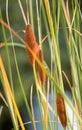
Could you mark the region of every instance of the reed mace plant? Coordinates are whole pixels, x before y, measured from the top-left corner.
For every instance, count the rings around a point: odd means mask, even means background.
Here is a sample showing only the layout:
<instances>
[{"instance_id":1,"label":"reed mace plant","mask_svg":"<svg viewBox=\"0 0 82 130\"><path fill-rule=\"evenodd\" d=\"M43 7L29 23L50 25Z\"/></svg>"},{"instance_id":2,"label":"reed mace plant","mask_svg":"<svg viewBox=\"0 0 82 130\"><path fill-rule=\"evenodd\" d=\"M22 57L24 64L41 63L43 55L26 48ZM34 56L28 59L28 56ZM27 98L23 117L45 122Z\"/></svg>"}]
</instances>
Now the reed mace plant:
<instances>
[{"instance_id":1,"label":"reed mace plant","mask_svg":"<svg viewBox=\"0 0 82 130\"><path fill-rule=\"evenodd\" d=\"M29 51L27 45L28 45L30 49L34 52L35 55L37 55L39 49L39 45L37 44L35 36L33 32L32 27L29 23L26 27L25 36L26 48L27 54L28 52L29 59L32 65L35 64L35 59L31 52Z\"/></svg>"},{"instance_id":2,"label":"reed mace plant","mask_svg":"<svg viewBox=\"0 0 82 130\"><path fill-rule=\"evenodd\" d=\"M35 66L39 73L41 83L42 87L45 83L46 81L46 75L44 71L43 71L41 67L37 62L35 59L35 58L31 52L29 50L27 46L28 44L29 47L41 62L43 64L44 64L44 60L43 53L40 47L36 41L36 39L34 33L32 29L32 27L29 23L26 27L25 35L26 49L26 50L28 54L29 59L32 65L36 65Z\"/></svg>"},{"instance_id":3,"label":"reed mace plant","mask_svg":"<svg viewBox=\"0 0 82 130\"><path fill-rule=\"evenodd\" d=\"M64 100L60 93L57 93L56 102L58 115L61 123L64 128L66 128L67 123L67 119L65 105Z\"/></svg>"},{"instance_id":4,"label":"reed mace plant","mask_svg":"<svg viewBox=\"0 0 82 130\"><path fill-rule=\"evenodd\" d=\"M41 84L44 85L46 81L46 73L45 73L37 62L37 60L35 65L39 73L40 77ZM40 48L37 56L43 65L46 65L44 63L44 59L42 50Z\"/></svg>"}]
</instances>

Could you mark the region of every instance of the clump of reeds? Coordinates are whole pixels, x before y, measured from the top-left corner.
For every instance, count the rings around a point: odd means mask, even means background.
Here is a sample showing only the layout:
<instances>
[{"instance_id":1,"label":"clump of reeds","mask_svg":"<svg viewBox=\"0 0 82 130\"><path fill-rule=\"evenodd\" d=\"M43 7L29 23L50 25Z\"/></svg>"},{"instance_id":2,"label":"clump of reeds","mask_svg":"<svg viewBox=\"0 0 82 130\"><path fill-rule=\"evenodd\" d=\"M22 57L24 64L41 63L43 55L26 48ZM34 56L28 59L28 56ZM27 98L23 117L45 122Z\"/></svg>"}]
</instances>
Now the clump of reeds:
<instances>
[{"instance_id":1,"label":"clump of reeds","mask_svg":"<svg viewBox=\"0 0 82 130\"><path fill-rule=\"evenodd\" d=\"M82 128L81 123L82 125L82 121L80 113L82 106L82 86L81 88L82 83L81 79L82 75L82 52L81 54L82 49L81 40L82 40L81 27L81 18L82 18L80 6L80 1L76 0L76 1L72 0L69 4L68 0L65 2L64 0L58 1L53 0L49 1L50 0L38 1L36 0L37 6L37 11L38 13L37 18L40 23L38 21L38 28L40 27L42 29L38 31L38 35L39 34L41 33L41 37L42 39L43 30L47 35L50 31L50 34L48 38L48 42L50 46L51 59L48 59L51 64L50 63L49 72L46 68L46 71L43 66L45 65L44 60L43 52L41 48L37 42L35 35L32 28L34 23L34 25L37 25L37 23L32 22L36 22L33 16L34 12L36 14L35 10L32 4L34 4L32 0L27 0L28 2L27 1L28 6L27 11L29 18L29 23L32 23L27 25L27 21L25 20L26 29L25 34L25 39L23 40L15 31L11 29L9 22L8 21L10 20L7 20L8 25L5 23L0 19L0 23L4 26L18 38L24 44L23 48L27 47L26 48L30 62L34 68L38 71L40 80L42 86L45 84L46 80L46 74L49 79L51 88L51 90L53 93L53 98L57 101L52 103L54 104L51 106L50 105L47 97L47 102L46 99L46 92L42 92L40 86L39 88L36 95L38 98L39 96L45 101L38 100L38 104L40 105L40 111L41 113L41 108L43 105L42 111L44 115L40 115L45 117L44 120L45 121L49 122L49 125L47 124L47 129L50 124L51 125L50 130L56 129L51 126L52 118L49 117L48 109L47 107L52 108L49 110L52 110L55 123L55 127L58 123L57 116L55 117L56 112L54 108L56 108L53 106L57 105L57 111L60 121L62 125L65 129L67 128L67 124L71 124L68 129L75 129L74 124L75 122L76 124L78 129ZM17 116L20 123L22 130L24 130L23 121L22 121L16 104L12 95L12 92L10 96L9 89L7 92L6 90L8 86L5 80L7 76L4 75L4 73L2 74L3 68L3 64L2 66L0 62L0 69L1 73L0 76L2 83L4 79L4 83L3 85L4 89L5 94L6 92L7 101L12 117L13 125L16 130L19 130L19 126L17 120ZM70 67L70 78L68 77L69 81L71 78L72 93L73 105L71 102L65 94L66 93L62 90L65 86L63 80L62 74L62 70L65 68L60 65L64 63L66 68L67 69L68 69L66 65L67 63ZM35 122L33 115L30 111L30 107L29 106L27 96L26 98L25 93L17 64L15 52L14 48L13 51L15 62L18 78L23 95L24 99L31 121ZM6 49L5 53L6 55L7 53L6 58L9 64L11 63L10 61L10 57L8 49L8 45L7 41L8 40L4 40L6 44L5 43ZM73 114L72 118L72 122L71 123L71 119L69 116L69 110L67 110L68 105L70 107L71 111ZM13 85L12 85L14 80L15 79L10 78L11 85L10 89ZM10 75L11 76L12 76L11 65L9 65ZM6 35L4 32L4 29L2 29L3 34L5 39ZM20 2L20 7L22 7L21 0L17 0ZM66 59L63 59L65 55L68 52ZM45 125L42 118L41 119L41 123ZM61 49L61 44L63 44L63 46L64 50ZM26 17L25 16L22 9L22 16ZM39 77L34 74L35 79ZM13 44L10 46L15 45L15 44L12 38ZM65 51L64 45L64 43L67 49ZM76 117L77 118L76 123L74 117ZM38 82L36 82L36 86L38 86ZM60 39L60 34L61 36L63 40ZM1 56L1 61L3 61L3 59ZM48 86L46 83L46 88L48 88ZM67 106L65 108L65 101ZM59 129L57 125L56 130ZM68 121L67 123L67 116L69 120ZM71 4L71 9L69 9L69 8ZM6 4L7 3L9 2L6 0ZM34 130L37 128L35 127L34 126ZM23 46L19 45L17 45L21 47ZM15 114L14 110L15 112L16 110L16 116ZM5 5L8 7L8 4ZM43 19L44 21L44 26L43 23ZM42 129L45 130L45 127ZM39 41L40 43L40 39L39 37ZM61 54L63 54L63 58L62 56ZM66 75L68 75L66 71ZM46 117L45 115L47 115L47 119ZM66 51L63 53L61 52ZM6 64L5 61L4 64ZM40 63L41 61L42 65ZM62 29L62 34L61 32ZM58 92L60 93L55 93ZM79 103L79 108L78 106Z\"/></svg>"}]
</instances>

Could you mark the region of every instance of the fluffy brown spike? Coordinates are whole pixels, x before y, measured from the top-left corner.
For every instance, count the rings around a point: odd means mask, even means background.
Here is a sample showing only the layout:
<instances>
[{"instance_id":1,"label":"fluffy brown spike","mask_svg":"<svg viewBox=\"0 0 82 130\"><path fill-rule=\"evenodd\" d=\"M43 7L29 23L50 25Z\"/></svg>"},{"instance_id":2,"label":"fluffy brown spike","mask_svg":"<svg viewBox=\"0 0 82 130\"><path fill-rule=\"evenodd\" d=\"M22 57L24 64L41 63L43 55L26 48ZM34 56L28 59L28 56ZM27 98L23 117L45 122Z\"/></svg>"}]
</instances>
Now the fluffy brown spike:
<instances>
[{"instance_id":1,"label":"fluffy brown spike","mask_svg":"<svg viewBox=\"0 0 82 130\"><path fill-rule=\"evenodd\" d=\"M26 43L29 47L34 53L36 55L38 51L39 47L38 43L37 45L36 39L34 33L32 29L32 27L29 23L26 28L25 35L25 39ZM34 57L29 50L27 46L26 45L27 54L28 52L29 60L30 60L31 64L35 64L35 58Z\"/></svg>"},{"instance_id":2,"label":"fluffy brown spike","mask_svg":"<svg viewBox=\"0 0 82 130\"><path fill-rule=\"evenodd\" d=\"M63 127L66 128L67 122L67 120L66 113L64 100L60 93L58 93L56 99L57 110L60 121Z\"/></svg>"},{"instance_id":3,"label":"fluffy brown spike","mask_svg":"<svg viewBox=\"0 0 82 130\"><path fill-rule=\"evenodd\" d=\"M29 47L39 59L42 63L43 64L44 64L44 60L42 51L39 47L39 46L36 41L36 39L34 33L32 29L32 27L29 23L26 28L25 34L26 48L27 54L28 52L29 59L32 65L35 64L37 70L38 70L40 77L41 84L44 85L44 84L46 80L46 74L45 73L37 62L36 60L35 62L35 59L31 52L29 50L27 46L28 44Z\"/></svg>"},{"instance_id":4,"label":"fluffy brown spike","mask_svg":"<svg viewBox=\"0 0 82 130\"><path fill-rule=\"evenodd\" d=\"M40 77L41 84L44 85L46 81L46 75L42 68L41 68L37 62L36 63L36 67L39 73ZM43 53L41 49L39 49L38 53L38 57L42 64L44 65L44 60Z\"/></svg>"}]
</instances>

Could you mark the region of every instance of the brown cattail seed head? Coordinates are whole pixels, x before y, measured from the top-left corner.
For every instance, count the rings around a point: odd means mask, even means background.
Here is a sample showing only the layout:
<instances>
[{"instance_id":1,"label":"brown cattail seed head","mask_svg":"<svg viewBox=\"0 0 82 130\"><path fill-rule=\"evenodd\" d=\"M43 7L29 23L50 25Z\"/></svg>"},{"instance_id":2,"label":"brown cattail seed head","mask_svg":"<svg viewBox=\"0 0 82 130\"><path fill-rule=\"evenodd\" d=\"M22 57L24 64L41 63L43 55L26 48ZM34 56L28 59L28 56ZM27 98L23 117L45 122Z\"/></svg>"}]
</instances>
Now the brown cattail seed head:
<instances>
[{"instance_id":1,"label":"brown cattail seed head","mask_svg":"<svg viewBox=\"0 0 82 130\"><path fill-rule=\"evenodd\" d=\"M32 27L29 23L26 28L25 34L26 48L27 54L28 52L29 59L32 65L35 64L36 67L39 73L40 77L41 84L44 85L44 84L46 80L46 74L45 73L37 62L36 60L35 62L35 58L31 52L32 51L39 59L42 63L43 64L44 64L44 60L42 51L39 47L39 46L36 41L36 39L34 33L32 29ZM29 49L30 47L31 51Z\"/></svg>"},{"instance_id":2,"label":"brown cattail seed head","mask_svg":"<svg viewBox=\"0 0 82 130\"><path fill-rule=\"evenodd\" d=\"M56 99L57 110L59 118L63 127L65 128L67 124L67 120L66 113L64 100L62 96L58 93Z\"/></svg>"},{"instance_id":3,"label":"brown cattail seed head","mask_svg":"<svg viewBox=\"0 0 82 130\"><path fill-rule=\"evenodd\" d=\"M29 23L26 28L25 34L26 48L28 54L31 64L35 64L35 59L31 52L29 50L27 46L28 44L29 47L34 53L36 55L38 51L39 47L39 45L37 44L35 36L33 30L32 31L32 27Z\"/></svg>"},{"instance_id":4,"label":"brown cattail seed head","mask_svg":"<svg viewBox=\"0 0 82 130\"><path fill-rule=\"evenodd\" d=\"M46 74L45 73L38 63L36 61L36 67L39 73L40 77L41 84L42 84L43 86L46 81ZM41 49L39 49L38 53L38 57L42 64L44 65L44 60L43 53Z\"/></svg>"}]
</instances>

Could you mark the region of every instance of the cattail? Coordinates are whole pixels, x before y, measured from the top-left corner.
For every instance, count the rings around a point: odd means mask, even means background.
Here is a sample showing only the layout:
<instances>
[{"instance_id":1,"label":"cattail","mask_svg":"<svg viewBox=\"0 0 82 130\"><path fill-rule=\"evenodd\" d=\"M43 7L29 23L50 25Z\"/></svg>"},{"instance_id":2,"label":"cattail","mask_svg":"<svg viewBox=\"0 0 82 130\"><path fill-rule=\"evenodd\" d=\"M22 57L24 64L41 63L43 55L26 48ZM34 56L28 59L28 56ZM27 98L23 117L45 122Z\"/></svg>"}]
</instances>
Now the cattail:
<instances>
[{"instance_id":1,"label":"cattail","mask_svg":"<svg viewBox=\"0 0 82 130\"><path fill-rule=\"evenodd\" d=\"M32 31L32 27L29 23L26 28L25 36L25 40L27 45L26 46L26 50L28 54L30 62L32 63L30 64L35 64L35 59L31 52L29 50L27 46L28 45L30 49L34 52L35 56L37 54L39 47L39 45L37 44L35 36L33 30Z\"/></svg>"},{"instance_id":2,"label":"cattail","mask_svg":"<svg viewBox=\"0 0 82 130\"><path fill-rule=\"evenodd\" d=\"M36 67L39 73L40 77L41 84L42 84L43 86L46 81L46 74L45 73L38 63L36 61ZM41 49L39 49L38 54L39 55L37 55L42 64L44 65L44 59L43 54Z\"/></svg>"},{"instance_id":3,"label":"cattail","mask_svg":"<svg viewBox=\"0 0 82 130\"><path fill-rule=\"evenodd\" d=\"M40 77L41 84L44 85L44 84L46 80L46 74L45 73L37 62L37 60L36 62L34 57L28 48L28 47L29 47L37 57L42 63L43 64L44 64L44 60L42 51L36 41L36 39L34 33L32 29L32 27L29 23L26 28L25 34L26 48L27 54L28 52L29 59L32 65L35 64L37 70L38 70ZM28 46L27 48L27 44Z\"/></svg>"},{"instance_id":4,"label":"cattail","mask_svg":"<svg viewBox=\"0 0 82 130\"><path fill-rule=\"evenodd\" d=\"M66 128L67 123L67 119L66 114L65 105L63 97L58 93L56 99L57 110L60 121L63 127Z\"/></svg>"}]
</instances>

